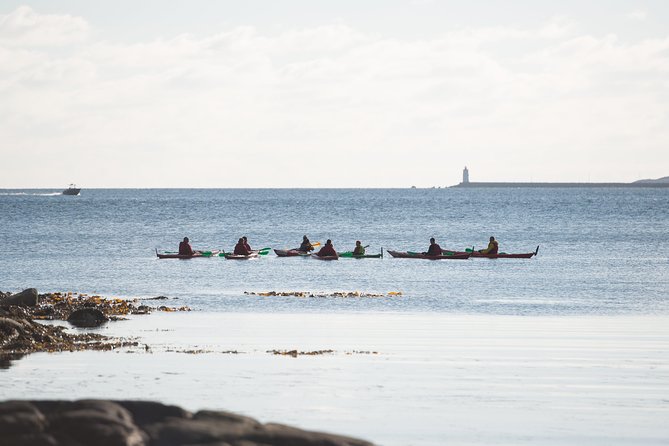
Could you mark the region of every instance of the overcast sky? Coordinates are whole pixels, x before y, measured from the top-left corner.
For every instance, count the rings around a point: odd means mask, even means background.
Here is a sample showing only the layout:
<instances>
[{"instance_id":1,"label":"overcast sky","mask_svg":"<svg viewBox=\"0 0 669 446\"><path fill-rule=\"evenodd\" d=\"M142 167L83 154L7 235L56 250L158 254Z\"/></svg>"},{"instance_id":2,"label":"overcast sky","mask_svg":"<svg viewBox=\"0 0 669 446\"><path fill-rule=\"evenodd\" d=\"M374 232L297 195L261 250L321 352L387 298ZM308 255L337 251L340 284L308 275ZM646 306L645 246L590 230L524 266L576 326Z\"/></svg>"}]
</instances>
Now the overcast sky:
<instances>
[{"instance_id":1,"label":"overcast sky","mask_svg":"<svg viewBox=\"0 0 669 446\"><path fill-rule=\"evenodd\" d=\"M669 175L669 1L432 1L428 0L338 1L45 1L19 2L0 0L0 188L60 187L74 181L83 187L370 187L444 186L458 183L465 164L473 181L628 181Z\"/></svg>"}]
</instances>

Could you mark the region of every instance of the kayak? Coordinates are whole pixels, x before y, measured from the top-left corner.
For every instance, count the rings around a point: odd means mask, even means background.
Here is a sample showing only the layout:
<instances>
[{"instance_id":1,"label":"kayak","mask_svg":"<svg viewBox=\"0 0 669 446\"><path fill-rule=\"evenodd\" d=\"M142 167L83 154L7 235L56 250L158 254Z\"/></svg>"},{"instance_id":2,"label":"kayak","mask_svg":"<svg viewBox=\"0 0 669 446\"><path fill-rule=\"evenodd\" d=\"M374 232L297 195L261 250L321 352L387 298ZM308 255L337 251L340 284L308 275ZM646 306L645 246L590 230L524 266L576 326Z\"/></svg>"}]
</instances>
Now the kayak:
<instances>
[{"instance_id":1,"label":"kayak","mask_svg":"<svg viewBox=\"0 0 669 446\"><path fill-rule=\"evenodd\" d=\"M307 252L300 251L296 249L285 250L275 249L274 250L274 251L278 257L291 257L295 256L308 257L310 254Z\"/></svg>"},{"instance_id":2,"label":"kayak","mask_svg":"<svg viewBox=\"0 0 669 446\"><path fill-rule=\"evenodd\" d=\"M518 259L519 258L528 259L538 254L539 247L538 245L534 252L526 253L519 253L511 254L507 253L487 254L481 253L477 251L471 252L471 257L482 258L489 258L493 259L502 258L514 258Z\"/></svg>"},{"instance_id":3,"label":"kayak","mask_svg":"<svg viewBox=\"0 0 669 446\"><path fill-rule=\"evenodd\" d=\"M259 256L258 252L252 252L251 254L245 255L229 253L225 253L224 255L225 259L230 260L246 260L256 258L260 257Z\"/></svg>"},{"instance_id":4,"label":"kayak","mask_svg":"<svg viewBox=\"0 0 669 446\"><path fill-rule=\"evenodd\" d=\"M396 251L389 250L387 251L392 257L399 258L428 259L433 260L437 260L456 259L461 260L468 259L472 254L467 252L463 253L456 253L451 255L447 255L429 256L418 252Z\"/></svg>"},{"instance_id":5,"label":"kayak","mask_svg":"<svg viewBox=\"0 0 669 446\"><path fill-rule=\"evenodd\" d=\"M156 254L159 259L186 259L206 257L216 256L220 252L219 250L203 251L197 251L192 255L182 255L177 253L167 252L159 252L156 248Z\"/></svg>"},{"instance_id":6,"label":"kayak","mask_svg":"<svg viewBox=\"0 0 669 446\"><path fill-rule=\"evenodd\" d=\"M342 252L338 252L338 256L344 258L354 258L358 259L367 258L382 258L383 256L383 250L382 248L381 253L377 254L373 254L355 255L352 251Z\"/></svg>"},{"instance_id":7,"label":"kayak","mask_svg":"<svg viewBox=\"0 0 669 446\"><path fill-rule=\"evenodd\" d=\"M327 261L332 260L337 260L340 258L337 256L320 256L316 254L312 254L311 257L319 260L323 260Z\"/></svg>"}]
</instances>

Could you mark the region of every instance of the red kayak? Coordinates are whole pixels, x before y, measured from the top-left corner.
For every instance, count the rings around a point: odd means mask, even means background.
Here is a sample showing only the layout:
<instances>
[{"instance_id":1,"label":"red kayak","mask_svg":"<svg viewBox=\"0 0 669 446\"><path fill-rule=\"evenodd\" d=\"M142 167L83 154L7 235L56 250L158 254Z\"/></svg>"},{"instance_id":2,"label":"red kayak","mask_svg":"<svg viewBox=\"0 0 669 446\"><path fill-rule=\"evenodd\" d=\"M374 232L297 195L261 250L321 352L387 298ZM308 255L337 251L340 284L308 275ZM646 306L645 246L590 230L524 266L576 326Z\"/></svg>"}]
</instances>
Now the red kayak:
<instances>
[{"instance_id":1,"label":"red kayak","mask_svg":"<svg viewBox=\"0 0 669 446\"><path fill-rule=\"evenodd\" d=\"M471 257L496 259L497 258L519 258L528 259L538 254L539 247L538 245L534 252L526 253L506 254L508 253L486 254L476 251L471 252Z\"/></svg>"},{"instance_id":2,"label":"red kayak","mask_svg":"<svg viewBox=\"0 0 669 446\"><path fill-rule=\"evenodd\" d=\"M398 251L386 250L392 257L399 258L425 259L436 260L447 260L445 259L461 260L468 259L471 255L471 253L465 252L459 253L455 253L451 255L447 255L429 256L421 253L415 252Z\"/></svg>"},{"instance_id":3,"label":"red kayak","mask_svg":"<svg viewBox=\"0 0 669 446\"><path fill-rule=\"evenodd\" d=\"M312 254L311 257L320 260L338 260L339 258L339 256L320 256L317 254Z\"/></svg>"},{"instance_id":4,"label":"red kayak","mask_svg":"<svg viewBox=\"0 0 669 446\"><path fill-rule=\"evenodd\" d=\"M175 253L165 253L167 252L160 253L156 248L156 254L159 259L186 259L207 257L216 256L220 252L219 250L203 251L197 251L192 255L183 255Z\"/></svg>"},{"instance_id":5,"label":"red kayak","mask_svg":"<svg viewBox=\"0 0 669 446\"><path fill-rule=\"evenodd\" d=\"M296 249L285 250L275 249L274 250L274 251L278 257L290 257L297 256L306 257L311 255L307 252L300 251Z\"/></svg>"}]
</instances>

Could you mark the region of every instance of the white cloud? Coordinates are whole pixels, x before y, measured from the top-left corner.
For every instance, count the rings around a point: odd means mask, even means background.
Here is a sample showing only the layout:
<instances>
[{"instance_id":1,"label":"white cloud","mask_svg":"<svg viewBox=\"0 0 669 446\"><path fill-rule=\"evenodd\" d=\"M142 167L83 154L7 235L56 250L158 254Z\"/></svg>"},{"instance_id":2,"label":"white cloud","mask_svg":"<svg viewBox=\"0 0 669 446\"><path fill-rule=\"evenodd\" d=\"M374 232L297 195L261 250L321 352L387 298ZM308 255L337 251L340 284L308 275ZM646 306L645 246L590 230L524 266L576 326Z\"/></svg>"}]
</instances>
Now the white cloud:
<instances>
[{"instance_id":1,"label":"white cloud","mask_svg":"<svg viewBox=\"0 0 669 446\"><path fill-rule=\"evenodd\" d=\"M0 44L10 46L55 46L68 44L85 40L89 33L90 28L87 22L82 18L68 15L40 14L27 6L20 6L14 11L6 15L0 15Z\"/></svg>"},{"instance_id":2,"label":"white cloud","mask_svg":"<svg viewBox=\"0 0 669 446\"><path fill-rule=\"evenodd\" d=\"M397 185L398 176L421 186L429 170L446 185L457 182L461 165L473 163L477 178L502 179L526 178L526 172L544 172L544 179L564 179L565 173L578 172L580 159L597 159L604 180L612 180L613 167L645 172L628 146L643 147L651 164L669 163L664 151L669 137L667 77L669 69L669 38L663 36L638 42L621 42L617 36L578 35L566 19L556 19L534 29L503 27L453 29L431 39L406 40L365 33L342 24L267 32L251 27L234 27L209 36L182 34L169 38L130 43L62 38L58 51L36 46L37 36L78 34L67 31L82 19L40 14L23 8L3 17L1 36L6 36L6 17L31 16L30 38L0 39L0 134L0 154L7 163L0 180L11 186L21 179L19 165L29 159L45 183L52 184L68 171L87 186L129 185L146 186L370 186ZM239 166L252 166L259 171L291 171L304 160L317 166L326 160L334 171L348 172L352 157L375 168L362 178L318 178L271 175L260 178L246 175ZM181 171L184 158L199 175L175 180L163 171ZM142 166L160 164L162 171Z\"/></svg>"},{"instance_id":3,"label":"white cloud","mask_svg":"<svg viewBox=\"0 0 669 446\"><path fill-rule=\"evenodd\" d=\"M647 12L644 10L635 10L626 15L629 19L639 21L644 21L647 17Z\"/></svg>"}]
</instances>

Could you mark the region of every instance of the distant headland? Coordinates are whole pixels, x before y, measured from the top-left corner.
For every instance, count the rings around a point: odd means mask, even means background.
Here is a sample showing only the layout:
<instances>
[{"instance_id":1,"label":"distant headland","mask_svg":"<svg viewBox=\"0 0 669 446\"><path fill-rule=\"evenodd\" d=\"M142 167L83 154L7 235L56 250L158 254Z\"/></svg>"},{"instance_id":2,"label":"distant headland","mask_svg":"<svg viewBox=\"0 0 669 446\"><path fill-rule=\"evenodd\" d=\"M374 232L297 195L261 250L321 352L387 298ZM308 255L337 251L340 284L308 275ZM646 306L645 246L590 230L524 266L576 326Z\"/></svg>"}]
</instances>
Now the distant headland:
<instances>
[{"instance_id":1,"label":"distant headland","mask_svg":"<svg viewBox=\"0 0 669 446\"><path fill-rule=\"evenodd\" d=\"M615 182L604 182L600 183L594 182L471 182L469 179L469 171L466 166L463 171L463 177L462 182L450 187L470 187L474 188L479 187L530 187L534 188L547 187L565 187L572 188L595 187L669 187L669 176L656 179L644 179L629 183Z\"/></svg>"}]
</instances>

